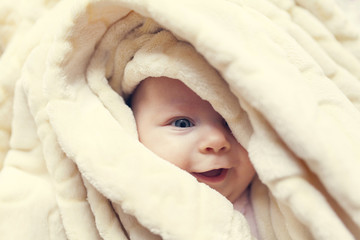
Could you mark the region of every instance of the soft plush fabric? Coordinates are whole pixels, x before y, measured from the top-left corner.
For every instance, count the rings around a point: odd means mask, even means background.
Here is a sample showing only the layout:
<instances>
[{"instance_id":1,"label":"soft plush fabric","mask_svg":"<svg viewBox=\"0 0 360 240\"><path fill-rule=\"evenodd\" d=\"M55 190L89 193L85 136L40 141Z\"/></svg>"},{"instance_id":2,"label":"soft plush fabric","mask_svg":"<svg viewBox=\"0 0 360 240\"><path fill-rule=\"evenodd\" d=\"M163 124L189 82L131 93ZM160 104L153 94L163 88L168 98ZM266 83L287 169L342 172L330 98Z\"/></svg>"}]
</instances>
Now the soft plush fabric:
<instances>
[{"instance_id":1,"label":"soft plush fabric","mask_svg":"<svg viewBox=\"0 0 360 240\"><path fill-rule=\"evenodd\" d=\"M0 239L116 239L149 240L157 239L210 240L254 239L247 220L226 198L207 186L197 182L195 178L152 153L138 141L133 114L124 101L139 81L148 76L166 76L180 79L216 109L227 121L234 135L247 150L258 175L252 184L249 195L259 239L360 239L360 37L358 27L350 22L333 0L94 0L26 1L5 0L0 2L0 137Z\"/></svg>"}]
</instances>

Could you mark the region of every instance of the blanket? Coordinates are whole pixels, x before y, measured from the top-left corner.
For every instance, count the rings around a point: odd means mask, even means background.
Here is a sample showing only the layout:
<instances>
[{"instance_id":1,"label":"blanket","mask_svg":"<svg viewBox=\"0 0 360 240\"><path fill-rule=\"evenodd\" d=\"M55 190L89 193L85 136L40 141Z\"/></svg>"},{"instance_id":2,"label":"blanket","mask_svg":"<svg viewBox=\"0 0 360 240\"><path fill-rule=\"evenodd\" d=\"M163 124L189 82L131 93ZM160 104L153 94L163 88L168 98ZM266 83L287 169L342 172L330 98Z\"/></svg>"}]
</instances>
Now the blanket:
<instances>
[{"instance_id":1,"label":"blanket","mask_svg":"<svg viewBox=\"0 0 360 240\"><path fill-rule=\"evenodd\" d=\"M224 117L237 140L246 148L257 175L251 185L250 194L259 239L360 239L360 39L359 30L333 0L86 0L21 1L17 3L5 0L0 3L0 117L0 239L95 239L168 240L211 239L216 240L255 239L245 218L225 197L185 172L154 154L139 142L133 113L125 101L136 84L147 76L166 76L180 79Z\"/></svg>"}]
</instances>

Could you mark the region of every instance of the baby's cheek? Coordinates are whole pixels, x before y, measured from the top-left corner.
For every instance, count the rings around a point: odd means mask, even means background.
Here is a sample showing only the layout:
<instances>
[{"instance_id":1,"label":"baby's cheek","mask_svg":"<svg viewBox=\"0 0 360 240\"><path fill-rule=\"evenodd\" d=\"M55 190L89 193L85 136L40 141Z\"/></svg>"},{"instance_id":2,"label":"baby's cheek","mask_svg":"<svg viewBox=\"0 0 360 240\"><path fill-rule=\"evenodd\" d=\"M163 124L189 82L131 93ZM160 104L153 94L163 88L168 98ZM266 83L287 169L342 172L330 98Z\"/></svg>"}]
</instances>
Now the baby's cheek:
<instances>
[{"instance_id":1,"label":"baby's cheek","mask_svg":"<svg viewBox=\"0 0 360 240\"><path fill-rule=\"evenodd\" d=\"M171 134L165 129L154 129L150 130L149 128L145 131L139 132L139 139L143 144L146 147L154 153L163 159L188 172L191 168L191 153L193 150L195 145L190 137L182 136Z\"/></svg>"},{"instance_id":2,"label":"baby's cheek","mask_svg":"<svg viewBox=\"0 0 360 240\"><path fill-rule=\"evenodd\" d=\"M249 184L250 184L254 177L256 173L255 169L254 168L249 159L244 163L243 162L243 166L242 173L243 171L242 178L243 184L247 186Z\"/></svg>"},{"instance_id":3,"label":"baby's cheek","mask_svg":"<svg viewBox=\"0 0 360 240\"><path fill-rule=\"evenodd\" d=\"M172 163L178 167L184 170L187 170L188 168L188 164L187 157L183 156L185 155L184 152L179 151L179 147L177 148L173 148L169 146L165 146L158 155L160 156L167 161L171 162ZM170 144L165 144L168 145Z\"/></svg>"}]
</instances>

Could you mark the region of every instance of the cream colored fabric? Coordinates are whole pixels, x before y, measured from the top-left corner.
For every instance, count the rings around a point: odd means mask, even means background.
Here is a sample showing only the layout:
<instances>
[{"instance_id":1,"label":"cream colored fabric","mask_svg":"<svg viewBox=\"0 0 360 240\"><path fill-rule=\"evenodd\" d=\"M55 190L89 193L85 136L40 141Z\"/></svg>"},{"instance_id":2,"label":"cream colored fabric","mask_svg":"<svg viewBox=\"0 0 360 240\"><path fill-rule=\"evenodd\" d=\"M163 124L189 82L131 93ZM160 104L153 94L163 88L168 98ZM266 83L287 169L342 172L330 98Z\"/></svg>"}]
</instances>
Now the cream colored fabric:
<instances>
[{"instance_id":1,"label":"cream colored fabric","mask_svg":"<svg viewBox=\"0 0 360 240\"><path fill-rule=\"evenodd\" d=\"M164 75L180 79L211 104L228 122L235 136L247 149L258 176L251 187L251 199L261 239L356 239L360 237L360 111L359 34L332 0L212 0L183 0L179 1L157 0L62 0L41 3L42 14L33 18L34 24L23 28L20 23L11 27L11 38L1 37L3 53L0 59L0 143L2 154L0 161L0 239L215 239L253 239L245 218L222 196L188 174L153 154L138 142L133 114L123 99L143 77ZM8 8L8 13L17 13L20 6ZM6 21L0 27L1 31L10 26ZM0 8L8 2L0 2Z\"/></svg>"}]
</instances>

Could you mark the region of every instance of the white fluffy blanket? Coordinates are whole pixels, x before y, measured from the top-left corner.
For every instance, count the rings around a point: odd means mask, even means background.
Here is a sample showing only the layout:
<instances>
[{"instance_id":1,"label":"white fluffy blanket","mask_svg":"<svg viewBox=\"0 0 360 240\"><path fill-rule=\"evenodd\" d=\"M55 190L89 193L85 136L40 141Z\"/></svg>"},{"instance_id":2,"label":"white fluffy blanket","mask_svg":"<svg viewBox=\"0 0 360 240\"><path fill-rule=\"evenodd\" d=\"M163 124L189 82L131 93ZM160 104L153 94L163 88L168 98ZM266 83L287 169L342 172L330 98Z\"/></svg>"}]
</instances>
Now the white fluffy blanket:
<instances>
[{"instance_id":1,"label":"white fluffy blanket","mask_svg":"<svg viewBox=\"0 0 360 240\"><path fill-rule=\"evenodd\" d=\"M181 79L204 99L208 100L227 121L235 136L247 149L258 176L251 186L251 198L260 239L360 239L360 36L358 30L332 0L102 0L18 1L2 0L0 4L0 167L0 238L8 240L40 239L117 239L148 240L152 239L211 240L253 239L246 219L221 195L207 186L197 182L195 178L153 154L138 142L132 111L124 102L124 92L134 82L150 75L164 75Z\"/></svg>"}]
</instances>

